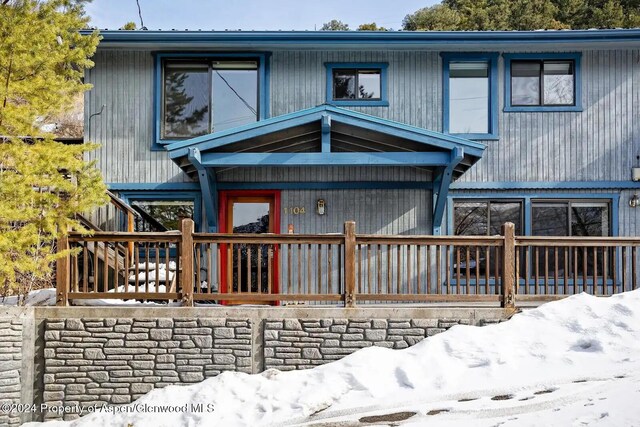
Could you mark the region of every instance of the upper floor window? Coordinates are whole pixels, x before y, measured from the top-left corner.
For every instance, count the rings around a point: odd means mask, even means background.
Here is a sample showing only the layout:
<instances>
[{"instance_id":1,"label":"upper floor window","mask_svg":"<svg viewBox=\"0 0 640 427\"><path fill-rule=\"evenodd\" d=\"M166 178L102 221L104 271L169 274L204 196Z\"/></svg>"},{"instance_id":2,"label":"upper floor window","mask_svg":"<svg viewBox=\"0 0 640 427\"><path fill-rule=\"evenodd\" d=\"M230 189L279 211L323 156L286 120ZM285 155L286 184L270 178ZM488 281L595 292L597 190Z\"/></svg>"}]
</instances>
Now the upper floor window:
<instances>
[{"instance_id":1,"label":"upper floor window","mask_svg":"<svg viewBox=\"0 0 640 427\"><path fill-rule=\"evenodd\" d=\"M248 124L269 117L268 77L269 53L207 53L164 52L155 54L154 93L154 139L151 150L164 150L163 146L175 142Z\"/></svg>"},{"instance_id":2,"label":"upper floor window","mask_svg":"<svg viewBox=\"0 0 640 427\"><path fill-rule=\"evenodd\" d=\"M497 54L474 54L442 54L444 67L443 74L444 78L443 85L444 98L443 119L444 133L456 134L471 139L497 139Z\"/></svg>"},{"instance_id":3,"label":"upper floor window","mask_svg":"<svg viewBox=\"0 0 640 427\"><path fill-rule=\"evenodd\" d=\"M338 105L353 106L361 105L376 106L388 106L386 90L386 77L387 63L327 63L327 103Z\"/></svg>"},{"instance_id":4,"label":"upper floor window","mask_svg":"<svg viewBox=\"0 0 640 427\"><path fill-rule=\"evenodd\" d=\"M555 53L551 54L505 54L505 111L509 112L538 111L580 111L580 54L560 54Z\"/></svg>"},{"instance_id":5,"label":"upper floor window","mask_svg":"<svg viewBox=\"0 0 640 427\"><path fill-rule=\"evenodd\" d=\"M205 60L201 61L187 60L166 60L163 64L162 129L162 139L183 139L223 130L253 122L258 121L258 63L254 61L232 60Z\"/></svg>"}]
</instances>

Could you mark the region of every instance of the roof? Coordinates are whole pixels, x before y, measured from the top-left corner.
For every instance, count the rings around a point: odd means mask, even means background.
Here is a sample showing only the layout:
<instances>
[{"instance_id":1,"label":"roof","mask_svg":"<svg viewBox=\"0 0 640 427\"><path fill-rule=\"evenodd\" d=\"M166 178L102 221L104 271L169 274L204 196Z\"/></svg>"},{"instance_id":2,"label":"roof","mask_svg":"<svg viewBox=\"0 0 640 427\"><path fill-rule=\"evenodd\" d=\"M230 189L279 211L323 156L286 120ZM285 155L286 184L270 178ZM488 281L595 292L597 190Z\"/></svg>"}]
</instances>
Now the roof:
<instances>
[{"instance_id":1,"label":"roof","mask_svg":"<svg viewBox=\"0 0 640 427\"><path fill-rule=\"evenodd\" d=\"M139 48L162 48L179 47L184 49L186 43L190 48L205 47L231 48L241 46L255 49L305 47L344 47L375 48L381 46L399 48L441 48L445 46L451 49L463 47L489 49L501 46L550 44L571 46L587 44L597 46L638 44L640 40L640 29L595 29L591 30L549 30L527 31L391 31L387 32L371 31L249 31L129 30L108 30L100 31L102 38L100 48L111 48L135 46ZM82 30L86 34L94 30Z\"/></svg>"},{"instance_id":2,"label":"roof","mask_svg":"<svg viewBox=\"0 0 640 427\"><path fill-rule=\"evenodd\" d=\"M210 167L259 166L316 166L335 165L348 166L355 165L388 166L443 167L452 164L452 159L458 158L452 170L453 176L459 176L481 157L486 147L481 143L412 126L327 104L260 121L247 125L170 144L167 148L170 157L188 174L194 175L198 166ZM194 155L200 158L195 163Z\"/></svg>"}]
</instances>

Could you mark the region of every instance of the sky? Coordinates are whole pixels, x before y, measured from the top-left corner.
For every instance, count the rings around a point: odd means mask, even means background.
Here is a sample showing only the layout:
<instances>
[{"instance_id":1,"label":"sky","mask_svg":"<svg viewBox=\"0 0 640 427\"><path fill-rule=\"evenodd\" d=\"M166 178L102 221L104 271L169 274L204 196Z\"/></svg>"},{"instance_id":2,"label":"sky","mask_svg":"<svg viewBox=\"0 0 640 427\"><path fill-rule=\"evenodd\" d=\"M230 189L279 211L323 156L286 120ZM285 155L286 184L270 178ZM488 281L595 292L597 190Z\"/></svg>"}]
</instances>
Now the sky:
<instances>
[{"instance_id":1,"label":"sky","mask_svg":"<svg viewBox=\"0 0 640 427\"><path fill-rule=\"evenodd\" d=\"M150 30L162 29L243 30L310 30L319 29L324 23L336 18L350 25L350 29L356 29L360 24L374 22L380 26L400 30L402 21L406 15L419 9L440 2L436 0L327 0L320 1L298 0L139 0L144 24ZM136 0L94 0L86 8L94 26L100 29L117 29L131 20L140 27Z\"/></svg>"}]
</instances>

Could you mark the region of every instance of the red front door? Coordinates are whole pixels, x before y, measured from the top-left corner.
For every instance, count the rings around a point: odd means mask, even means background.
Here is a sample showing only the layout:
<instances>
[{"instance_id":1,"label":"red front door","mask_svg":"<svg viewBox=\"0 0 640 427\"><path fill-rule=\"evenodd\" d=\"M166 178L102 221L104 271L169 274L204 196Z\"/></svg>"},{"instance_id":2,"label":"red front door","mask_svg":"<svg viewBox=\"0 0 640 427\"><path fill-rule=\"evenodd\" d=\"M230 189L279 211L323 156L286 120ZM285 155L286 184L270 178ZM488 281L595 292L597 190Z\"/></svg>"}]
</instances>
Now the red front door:
<instances>
[{"instance_id":1,"label":"red front door","mask_svg":"<svg viewBox=\"0 0 640 427\"><path fill-rule=\"evenodd\" d=\"M273 245L247 244L233 244L221 246L221 264L222 268L220 293L278 293L278 248ZM261 190L257 191L220 191L219 215L220 233L243 233L260 234L267 233L280 234L280 192L276 190Z\"/></svg>"}]
</instances>

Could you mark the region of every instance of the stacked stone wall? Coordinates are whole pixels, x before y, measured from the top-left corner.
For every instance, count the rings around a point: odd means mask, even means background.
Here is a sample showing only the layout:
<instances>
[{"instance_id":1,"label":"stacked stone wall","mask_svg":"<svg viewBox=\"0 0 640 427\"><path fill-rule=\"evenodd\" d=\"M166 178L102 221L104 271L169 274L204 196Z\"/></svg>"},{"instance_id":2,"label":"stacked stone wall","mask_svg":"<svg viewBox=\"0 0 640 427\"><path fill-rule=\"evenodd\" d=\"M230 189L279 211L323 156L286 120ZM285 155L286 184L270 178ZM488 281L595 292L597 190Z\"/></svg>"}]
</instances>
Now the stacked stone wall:
<instances>
[{"instance_id":1,"label":"stacked stone wall","mask_svg":"<svg viewBox=\"0 0 640 427\"><path fill-rule=\"evenodd\" d=\"M21 318L0 318L0 406L10 409L0 411L0 425L13 426L21 425L20 413L10 408L21 403L21 376L23 352L22 351L22 331L23 323Z\"/></svg>"},{"instance_id":2,"label":"stacked stone wall","mask_svg":"<svg viewBox=\"0 0 640 427\"><path fill-rule=\"evenodd\" d=\"M225 371L251 372L251 323L247 320L204 318L163 318L157 319L113 318L109 319L83 319L47 320L44 335L45 346L44 355L45 360L43 402L49 407L63 405L84 407L97 405L129 403L155 388L169 385L196 383ZM64 415L54 412L47 412L44 419L61 419ZM68 413L63 418L72 420L78 414Z\"/></svg>"},{"instance_id":3,"label":"stacked stone wall","mask_svg":"<svg viewBox=\"0 0 640 427\"><path fill-rule=\"evenodd\" d=\"M362 348L373 346L378 346L393 349L403 349L416 344L425 338L442 332L455 325L471 323L468 319L373 319L369 320L347 319L319 319L315 320L299 319L286 319L282 320L269 320L265 322L264 333L264 368L274 368L282 370L307 369L340 359Z\"/></svg>"}]
</instances>

